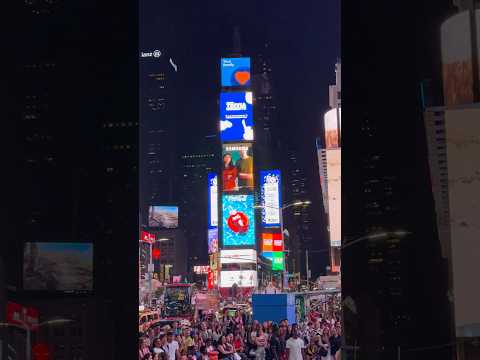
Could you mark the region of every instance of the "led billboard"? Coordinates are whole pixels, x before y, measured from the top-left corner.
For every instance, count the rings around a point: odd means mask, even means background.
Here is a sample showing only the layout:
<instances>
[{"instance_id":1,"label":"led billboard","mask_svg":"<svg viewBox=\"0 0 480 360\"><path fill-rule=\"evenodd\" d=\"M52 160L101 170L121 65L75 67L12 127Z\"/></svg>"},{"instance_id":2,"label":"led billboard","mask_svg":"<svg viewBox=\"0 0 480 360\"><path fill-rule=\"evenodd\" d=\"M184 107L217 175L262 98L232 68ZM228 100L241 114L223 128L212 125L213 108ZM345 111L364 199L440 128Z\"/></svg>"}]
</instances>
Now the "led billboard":
<instances>
[{"instance_id":1,"label":"led billboard","mask_svg":"<svg viewBox=\"0 0 480 360\"><path fill-rule=\"evenodd\" d=\"M243 270L238 271L220 271L220 287L231 287L236 284L240 287L256 287L257 283L257 272L254 270Z\"/></svg>"},{"instance_id":2,"label":"led billboard","mask_svg":"<svg viewBox=\"0 0 480 360\"><path fill-rule=\"evenodd\" d=\"M150 227L165 228L171 229L178 228L178 206L149 206L149 212L148 223Z\"/></svg>"},{"instance_id":3,"label":"led billboard","mask_svg":"<svg viewBox=\"0 0 480 360\"><path fill-rule=\"evenodd\" d=\"M480 166L480 142L478 141L480 132L480 107L476 105L470 105L463 108L459 107L446 110L445 115L448 173L448 191L451 243L451 259L453 278L453 296L454 300L456 333L457 337L480 337L480 314L479 310L480 298L480 287L473 285L478 282L472 275L480 273L480 243L479 239L480 219L478 215L480 211L480 201L477 195L480 191L480 183L478 179L478 170Z\"/></svg>"},{"instance_id":4,"label":"led billboard","mask_svg":"<svg viewBox=\"0 0 480 360\"><path fill-rule=\"evenodd\" d=\"M35 242L30 242L25 244L24 249L23 284L24 290L67 291L89 291L93 290L93 245L89 243Z\"/></svg>"},{"instance_id":5,"label":"led billboard","mask_svg":"<svg viewBox=\"0 0 480 360\"><path fill-rule=\"evenodd\" d=\"M251 74L250 57L241 57L239 58L222 58L220 63L221 71L221 87L246 87L250 86L251 80Z\"/></svg>"},{"instance_id":6,"label":"led billboard","mask_svg":"<svg viewBox=\"0 0 480 360\"><path fill-rule=\"evenodd\" d=\"M253 195L224 195L222 200L223 236L223 246L255 246L254 200Z\"/></svg>"},{"instance_id":7,"label":"led billboard","mask_svg":"<svg viewBox=\"0 0 480 360\"><path fill-rule=\"evenodd\" d=\"M254 137L253 130L253 96L252 92L222 92L220 95L220 132L222 142L245 141L253 141Z\"/></svg>"},{"instance_id":8,"label":"led billboard","mask_svg":"<svg viewBox=\"0 0 480 360\"><path fill-rule=\"evenodd\" d=\"M272 252L272 270L275 271L283 271L284 269L284 256L283 252Z\"/></svg>"},{"instance_id":9,"label":"led billboard","mask_svg":"<svg viewBox=\"0 0 480 360\"><path fill-rule=\"evenodd\" d=\"M252 249L236 249L232 250L221 250L220 255L220 264L230 264L251 263L256 263L257 259L257 255L256 250Z\"/></svg>"},{"instance_id":10,"label":"led billboard","mask_svg":"<svg viewBox=\"0 0 480 360\"><path fill-rule=\"evenodd\" d=\"M218 179L217 174L213 173L208 173L209 200L209 214L208 218L209 224L209 228L214 228L218 226Z\"/></svg>"},{"instance_id":11,"label":"led billboard","mask_svg":"<svg viewBox=\"0 0 480 360\"><path fill-rule=\"evenodd\" d=\"M339 133L341 130L341 123L339 123L337 115L337 109L331 109L326 113L324 117L325 137L325 145L326 149L331 149L340 147L339 140ZM339 115L341 110L338 108ZM340 129L339 127L340 124Z\"/></svg>"},{"instance_id":12,"label":"led billboard","mask_svg":"<svg viewBox=\"0 0 480 360\"><path fill-rule=\"evenodd\" d=\"M253 163L253 157L252 144L246 143L234 143L230 144L222 144L222 157L223 161L222 170L222 187L223 192L253 191L254 184Z\"/></svg>"},{"instance_id":13,"label":"led billboard","mask_svg":"<svg viewBox=\"0 0 480 360\"><path fill-rule=\"evenodd\" d=\"M328 210L330 245L336 247L341 246L341 149L331 149L326 151L327 177Z\"/></svg>"},{"instance_id":14,"label":"led billboard","mask_svg":"<svg viewBox=\"0 0 480 360\"><path fill-rule=\"evenodd\" d=\"M213 228L215 229L209 229L208 232L208 253L211 254L218 252L219 248L218 243L218 228Z\"/></svg>"},{"instance_id":15,"label":"led billboard","mask_svg":"<svg viewBox=\"0 0 480 360\"><path fill-rule=\"evenodd\" d=\"M283 243L282 235L279 231L278 233L263 233L262 236L262 251L265 252L269 252L276 251L274 252L282 251L284 250Z\"/></svg>"},{"instance_id":16,"label":"led billboard","mask_svg":"<svg viewBox=\"0 0 480 360\"><path fill-rule=\"evenodd\" d=\"M262 212L262 225L265 227L279 227L281 222L281 174L279 170L260 171L261 190Z\"/></svg>"}]
</instances>

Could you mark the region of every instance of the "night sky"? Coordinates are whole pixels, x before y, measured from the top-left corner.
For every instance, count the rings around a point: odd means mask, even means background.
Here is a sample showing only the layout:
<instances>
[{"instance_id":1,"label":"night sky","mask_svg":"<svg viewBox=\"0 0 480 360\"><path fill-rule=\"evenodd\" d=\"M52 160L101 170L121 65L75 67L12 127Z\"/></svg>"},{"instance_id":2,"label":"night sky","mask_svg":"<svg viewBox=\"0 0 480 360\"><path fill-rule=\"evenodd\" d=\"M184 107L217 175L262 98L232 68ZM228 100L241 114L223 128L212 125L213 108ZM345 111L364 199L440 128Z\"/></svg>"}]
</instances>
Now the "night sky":
<instances>
[{"instance_id":1,"label":"night sky","mask_svg":"<svg viewBox=\"0 0 480 360\"><path fill-rule=\"evenodd\" d=\"M217 101L219 89L219 58L232 50L233 26L239 26L242 38L242 47L245 55L251 55L267 41L271 44L272 65L275 90L277 94L282 132L290 134L293 129L296 135L295 142L299 145L303 144L312 161L315 154L315 136L320 133L321 114L328 109L328 85L335 83L334 66L336 59L340 57L340 8L338 0L314 1L304 1L301 6L290 1L247 1L233 4L221 1L189 2L189 6L178 4L176 9L170 9L173 15L168 17L171 24L169 34L151 34L148 42L153 44L163 38L174 52L181 74L180 83L185 113L178 115L185 119L182 135L194 141L200 136L216 132L218 112ZM151 2L151 14L157 6L160 15L164 10L161 2Z\"/></svg>"}]
</instances>

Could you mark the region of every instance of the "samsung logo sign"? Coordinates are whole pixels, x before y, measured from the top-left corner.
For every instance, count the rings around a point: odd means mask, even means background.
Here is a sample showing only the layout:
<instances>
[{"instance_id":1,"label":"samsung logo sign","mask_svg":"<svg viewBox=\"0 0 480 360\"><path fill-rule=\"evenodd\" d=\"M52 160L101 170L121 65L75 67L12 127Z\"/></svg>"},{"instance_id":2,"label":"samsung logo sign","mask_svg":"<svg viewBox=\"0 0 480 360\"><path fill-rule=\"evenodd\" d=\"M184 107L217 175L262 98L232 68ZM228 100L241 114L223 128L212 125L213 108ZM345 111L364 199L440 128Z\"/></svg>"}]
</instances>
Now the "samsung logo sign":
<instances>
[{"instance_id":1,"label":"samsung logo sign","mask_svg":"<svg viewBox=\"0 0 480 360\"><path fill-rule=\"evenodd\" d=\"M243 111L247 110L247 106L246 103L226 102L226 110L229 111Z\"/></svg>"},{"instance_id":2,"label":"samsung logo sign","mask_svg":"<svg viewBox=\"0 0 480 360\"><path fill-rule=\"evenodd\" d=\"M155 50L152 52L141 52L141 58L146 58L150 57L159 58L162 54L160 50Z\"/></svg>"}]
</instances>

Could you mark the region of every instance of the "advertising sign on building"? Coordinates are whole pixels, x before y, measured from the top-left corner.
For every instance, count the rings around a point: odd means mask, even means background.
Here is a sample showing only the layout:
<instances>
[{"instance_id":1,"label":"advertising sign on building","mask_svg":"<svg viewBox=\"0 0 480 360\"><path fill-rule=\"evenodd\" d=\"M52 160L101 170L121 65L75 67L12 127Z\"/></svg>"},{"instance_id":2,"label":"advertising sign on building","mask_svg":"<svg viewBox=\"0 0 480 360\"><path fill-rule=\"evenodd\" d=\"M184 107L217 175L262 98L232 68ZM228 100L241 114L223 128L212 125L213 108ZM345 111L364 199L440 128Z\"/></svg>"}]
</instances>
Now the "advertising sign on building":
<instances>
[{"instance_id":1,"label":"advertising sign on building","mask_svg":"<svg viewBox=\"0 0 480 360\"><path fill-rule=\"evenodd\" d=\"M209 208L209 214L208 218L209 224L209 229L218 227L218 179L217 174L213 173L208 173L209 198L208 202Z\"/></svg>"},{"instance_id":2,"label":"advertising sign on building","mask_svg":"<svg viewBox=\"0 0 480 360\"><path fill-rule=\"evenodd\" d=\"M233 193L234 192L249 192L253 191L254 185L253 162L253 153L252 144L248 143L231 143L222 145L222 157L223 161L222 174L222 178L223 192Z\"/></svg>"},{"instance_id":3,"label":"advertising sign on building","mask_svg":"<svg viewBox=\"0 0 480 360\"><path fill-rule=\"evenodd\" d=\"M220 287L231 287L236 284L240 287L256 287L257 283L257 272L254 270L245 270L241 271L220 271Z\"/></svg>"},{"instance_id":4,"label":"advertising sign on building","mask_svg":"<svg viewBox=\"0 0 480 360\"><path fill-rule=\"evenodd\" d=\"M223 216L223 246L251 246L255 245L255 234L254 211L254 200L253 195L224 195L222 199Z\"/></svg>"},{"instance_id":5,"label":"advertising sign on building","mask_svg":"<svg viewBox=\"0 0 480 360\"><path fill-rule=\"evenodd\" d=\"M149 214L148 223L149 227L161 228L170 229L178 228L178 221L179 211L177 206L149 206Z\"/></svg>"},{"instance_id":6,"label":"advertising sign on building","mask_svg":"<svg viewBox=\"0 0 480 360\"><path fill-rule=\"evenodd\" d=\"M261 171L260 175L261 187L262 211L262 225L265 227L279 227L281 220L281 174L279 170L269 170L267 171Z\"/></svg>"},{"instance_id":7,"label":"advertising sign on building","mask_svg":"<svg viewBox=\"0 0 480 360\"><path fill-rule=\"evenodd\" d=\"M222 142L247 141L253 141L254 137L253 128L253 96L252 92L225 92L220 94L220 133Z\"/></svg>"},{"instance_id":8,"label":"advertising sign on building","mask_svg":"<svg viewBox=\"0 0 480 360\"><path fill-rule=\"evenodd\" d=\"M220 255L220 264L230 264L251 263L256 263L257 258L257 254L256 250L252 249L236 249L232 250L221 250Z\"/></svg>"},{"instance_id":9,"label":"advertising sign on building","mask_svg":"<svg viewBox=\"0 0 480 360\"><path fill-rule=\"evenodd\" d=\"M22 326L23 327L28 327L31 331L37 330L39 322L39 314L37 309L30 307L26 307L16 303L12 302L7 302L6 310L6 320L9 324Z\"/></svg>"},{"instance_id":10,"label":"advertising sign on building","mask_svg":"<svg viewBox=\"0 0 480 360\"><path fill-rule=\"evenodd\" d=\"M208 232L208 253L211 254L218 252L219 248L218 243L218 228L213 228L215 229L209 229Z\"/></svg>"},{"instance_id":11,"label":"advertising sign on building","mask_svg":"<svg viewBox=\"0 0 480 360\"><path fill-rule=\"evenodd\" d=\"M140 240L146 242L150 243L154 243L156 239L155 235L151 233L145 231L141 231L141 236Z\"/></svg>"},{"instance_id":12,"label":"advertising sign on building","mask_svg":"<svg viewBox=\"0 0 480 360\"><path fill-rule=\"evenodd\" d=\"M199 266L194 266L194 273L198 275L202 275L207 274L211 271L209 265L197 265Z\"/></svg>"},{"instance_id":13,"label":"advertising sign on building","mask_svg":"<svg viewBox=\"0 0 480 360\"><path fill-rule=\"evenodd\" d=\"M221 87L246 87L250 86L251 80L251 74L250 57L241 57L239 58L222 58L220 66L221 66Z\"/></svg>"},{"instance_id":14,"label":"advertising sign on building","mask_svg":"<svg viewBox=\"0 0 480 360\"><path fill-rule=\"evenodd\" d=\"M264 252L279 251L283 251L283 242L282 235L279 231L278 233L262 233L262 251Z\"/></svg>"}]
</instances>

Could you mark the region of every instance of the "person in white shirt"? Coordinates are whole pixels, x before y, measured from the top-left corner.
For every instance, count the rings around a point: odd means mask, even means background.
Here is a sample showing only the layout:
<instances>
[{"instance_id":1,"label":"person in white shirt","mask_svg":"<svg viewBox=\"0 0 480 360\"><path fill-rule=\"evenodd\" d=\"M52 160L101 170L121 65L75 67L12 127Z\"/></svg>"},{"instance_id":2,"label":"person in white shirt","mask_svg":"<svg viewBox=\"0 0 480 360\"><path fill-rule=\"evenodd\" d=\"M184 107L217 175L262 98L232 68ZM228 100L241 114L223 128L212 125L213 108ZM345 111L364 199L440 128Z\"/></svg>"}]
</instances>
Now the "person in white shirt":
<instances>
[{"instance_id":1,"label":"person in white shirt","mask_svg":"<svg viewBox=\"0 0 480 360\"><path fill-rule=\"evenodd\" d=\"M287 340L286 345L287 356L288 360L305 360L305 345L303 339L299 338L298 334L298 330L296 326L292 326L292 336Z\"/></svg>"},{"instance_id":2,"label":"person in white shirt","mask_svg":"<svg viewBox=\"0 0 480 360\"><path fill-rule=\"evenodd\" d=\"M167 335L167 342L164 348L166 351L168 355L168 360L176 360L180 359L179 345L177 341L173 339L173 333L171 330Z\"/></svg>"}]
</instances>

